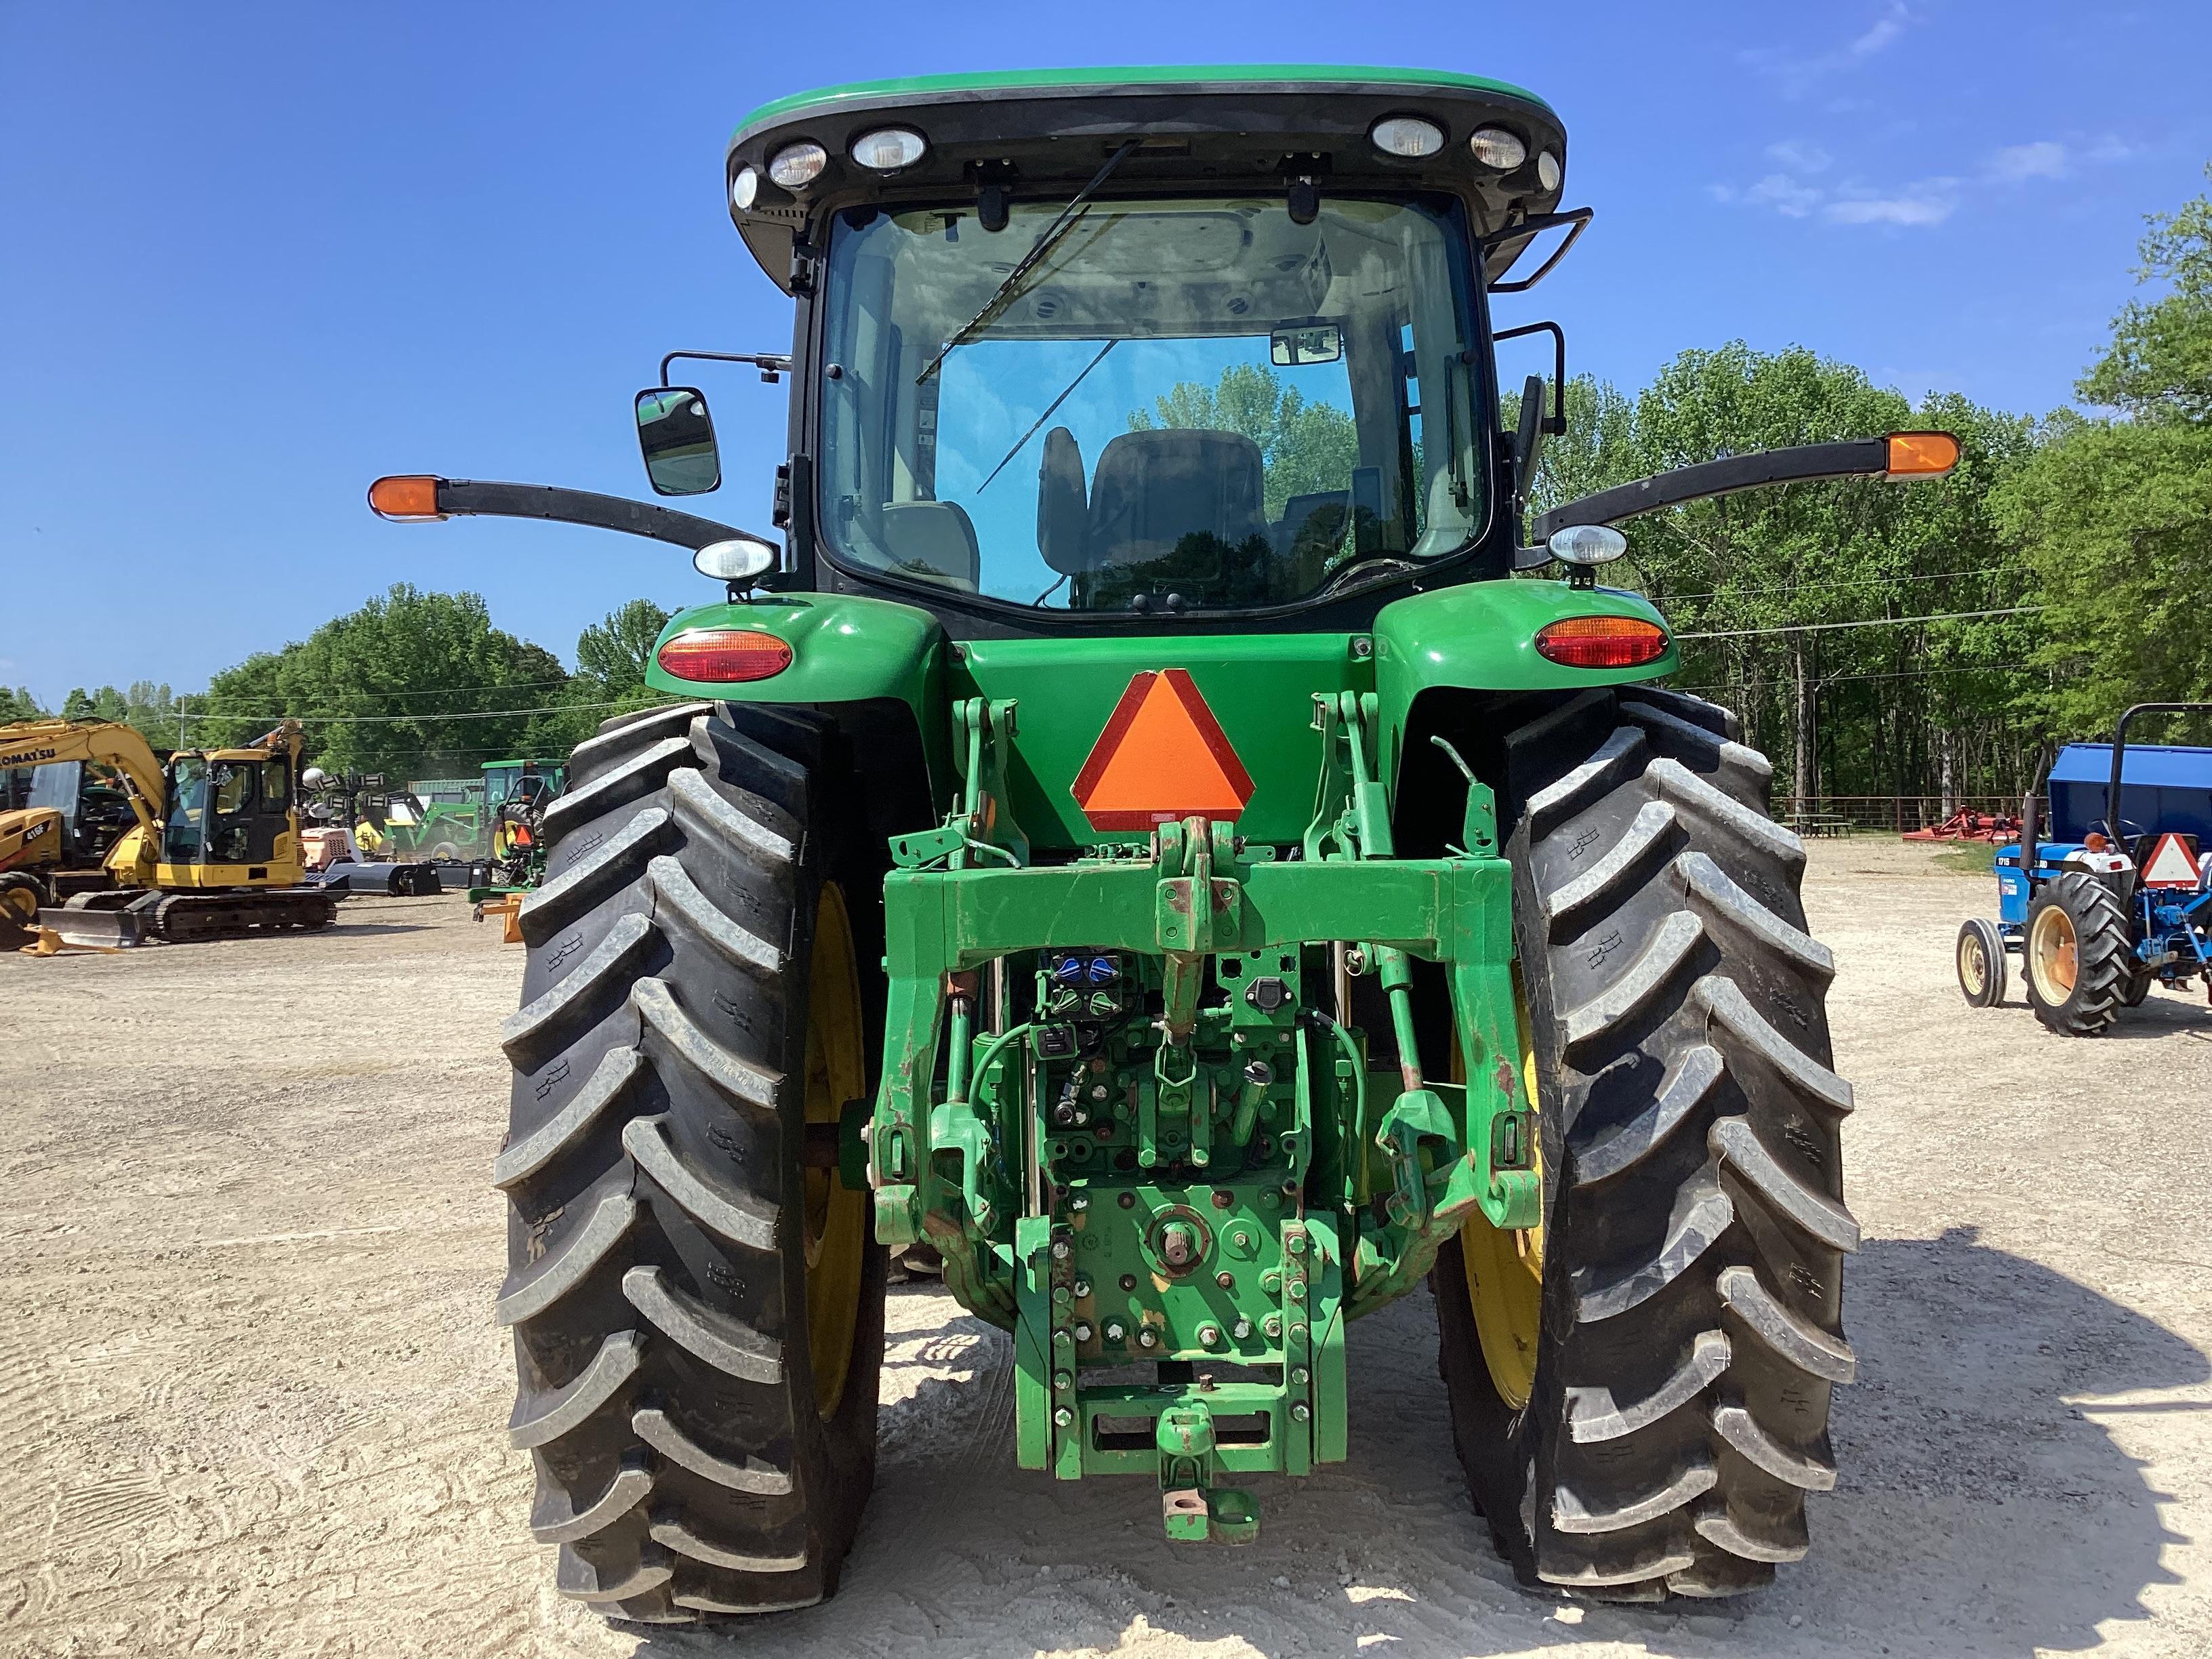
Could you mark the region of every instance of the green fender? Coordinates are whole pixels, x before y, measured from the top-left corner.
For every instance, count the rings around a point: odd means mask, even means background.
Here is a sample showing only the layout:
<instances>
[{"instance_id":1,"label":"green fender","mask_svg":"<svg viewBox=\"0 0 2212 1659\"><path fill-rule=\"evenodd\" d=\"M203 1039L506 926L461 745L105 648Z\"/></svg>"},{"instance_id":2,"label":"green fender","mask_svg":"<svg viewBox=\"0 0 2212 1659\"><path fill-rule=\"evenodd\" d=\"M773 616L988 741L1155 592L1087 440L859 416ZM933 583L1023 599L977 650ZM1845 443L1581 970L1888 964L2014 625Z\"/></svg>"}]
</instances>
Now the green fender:
<instances>
[{"instance_id":1,"label":"green fender","mask_svg":"<svg viewBox=\"0 0 2212 1659\"><path fill-rule=\"evenodd\" d=\"M1626 591L1601 587L1577 589L1564 582L1538 579L1477 582L1420 593L1385 605L1376 617L1373 635L1381 731L1380 772L1395 788L1405 731L1413 706L1423 691L1442 688L1508 691L1571 689L1650 680L1672 673L1680 667L1679 648L1670 637L1665 652L1654 662L1633 669L1595 670L1560 665L1541 657L1535 649L1535 635L1548 623L1570 617L1606 615L1632 617L1665 627L1664 619L1645 598Z\"/></svg>"},{"instance_id":2,"label":"green fender","mask_svg":"<svg viewBox=\"0 0 2212 1659\"><path fill-rule=\"evenodd\" d=\"M763 704L839 704L895 697L905 703L915 716L935 799L946 799L954 787L949 751L950 715L945 683L945 635L935 616L918 607L860 596L794 592L763 596L750 603L722 602L680 611L663 628L646 679L652 689L683 696ZM671 639L692 630L743 629L774 634L792 647L790 665L769 678L735 684L681 679L661 667L658 653Z\"/></svg>"}]
</instances>

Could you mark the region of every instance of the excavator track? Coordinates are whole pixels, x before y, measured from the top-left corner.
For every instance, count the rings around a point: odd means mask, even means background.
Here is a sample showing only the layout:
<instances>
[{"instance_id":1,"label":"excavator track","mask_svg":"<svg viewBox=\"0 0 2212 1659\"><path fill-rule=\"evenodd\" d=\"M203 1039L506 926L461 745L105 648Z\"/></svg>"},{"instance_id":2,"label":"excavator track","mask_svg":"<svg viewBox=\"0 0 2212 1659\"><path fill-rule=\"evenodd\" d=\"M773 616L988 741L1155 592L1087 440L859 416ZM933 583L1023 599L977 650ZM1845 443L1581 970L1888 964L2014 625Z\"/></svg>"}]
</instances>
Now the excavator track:
<instances>
[{"instance_id":1,"label":"excavator track","mask_svg":"<svg viewBox=\"0 0 2212 1659\"><path fill-rule=\"evenodd\" d=\"M131 895L111 893L84 896L65 906L41 909L37 925L55 933L62 945L95 948L124 948L150 942L185 944L296 928L319 929L333 922L340 896L318 888L281 888Z\"/></svg>"}]
</instances>

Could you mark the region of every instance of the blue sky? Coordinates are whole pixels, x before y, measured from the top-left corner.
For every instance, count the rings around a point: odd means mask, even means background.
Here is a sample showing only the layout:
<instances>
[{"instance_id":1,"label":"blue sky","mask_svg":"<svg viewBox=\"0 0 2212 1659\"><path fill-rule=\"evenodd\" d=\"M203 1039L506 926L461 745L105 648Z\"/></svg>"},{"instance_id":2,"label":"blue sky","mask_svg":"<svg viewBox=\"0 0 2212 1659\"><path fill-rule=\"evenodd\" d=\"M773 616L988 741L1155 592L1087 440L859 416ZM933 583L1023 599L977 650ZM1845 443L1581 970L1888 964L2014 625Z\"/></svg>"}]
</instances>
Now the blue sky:
<instances>
[{"instance_id":1,"label":"blue sky","mask_svg":"<svg viewBox=\"0 0 2212 1659\"><path fill-rule=\"evenodd\" d=\"M578 629L640 593L674 606L711 596L677 550L580 529L492 521L397 528L372 519L362 493L378 472L416 470L645 494L627 410L665 349L784 349L788 310L738 242L720 199L724 141L753 105L821 81L967 68L1253 58L1414 63L1501 76L1547 96L1569 126L1568 196L1599 214L1570 263L1510 316L1556 315L1569 329L1573 366L1634 387L1676 350L1741 337L1765 349L1801 342L1917 394L1933 386L2027 412L2062 404L2128 291L2141 217L2195 194L2212 150L2212 7L1870 1L1814 5L1282 4L1266 10L1190 4L761 6L58 4L0 3L0 678L55 704L72 685L149 678L191 688L254 650L278 647L397 581L483 592L498 623L569 656ZM784 428L783 389L708 370L730 482L702 510L762 529Z\"/></svg>"}]
</instances>

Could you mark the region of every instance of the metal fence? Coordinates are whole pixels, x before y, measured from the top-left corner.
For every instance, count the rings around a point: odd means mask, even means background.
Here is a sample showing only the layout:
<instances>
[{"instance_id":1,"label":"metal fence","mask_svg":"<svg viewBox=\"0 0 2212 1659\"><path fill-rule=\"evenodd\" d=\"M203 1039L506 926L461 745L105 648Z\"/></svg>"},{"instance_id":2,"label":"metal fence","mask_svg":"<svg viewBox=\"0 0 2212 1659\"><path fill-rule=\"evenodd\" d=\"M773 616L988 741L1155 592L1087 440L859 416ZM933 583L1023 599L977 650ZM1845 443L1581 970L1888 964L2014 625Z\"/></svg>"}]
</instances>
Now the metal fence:
<instances>
[{"instance_id":1,"label":"metal fence","mask_svg":"<svg viewBox=\"0 0 2212 1659\"><path fill-rule=\"evenodd\" d=\"M1776 818L1808 835L1877 832L1900 834L1939 825L1957 811L1972 811L1987 817L2018 818L2021 806L2021 798L1967 795L1953 796L1948 807L1940 795L1893 796L1799 796L1778 794L1773 798Z\"/></svg>"}]
</instances>

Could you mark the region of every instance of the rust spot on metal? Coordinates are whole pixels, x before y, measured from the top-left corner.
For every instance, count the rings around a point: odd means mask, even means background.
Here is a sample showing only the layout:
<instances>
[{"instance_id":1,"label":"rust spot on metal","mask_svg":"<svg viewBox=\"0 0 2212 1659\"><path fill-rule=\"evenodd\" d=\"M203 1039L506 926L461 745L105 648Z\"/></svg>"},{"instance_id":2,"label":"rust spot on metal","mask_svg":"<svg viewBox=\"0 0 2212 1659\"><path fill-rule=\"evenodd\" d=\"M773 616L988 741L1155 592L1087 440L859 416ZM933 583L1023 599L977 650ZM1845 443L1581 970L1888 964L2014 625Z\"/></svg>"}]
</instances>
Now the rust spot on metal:
<instances>
[{"instance_id":1,"label":"rust spot on metal","mask_svg":"<svg viewBox=\"0 0 2212 1659\"><path fill-rule=\"evenodd\" d=\"M1501 1053L1497 1059L1493 1071L1493 1085L1498 1093L1510 1101L1515 1094L1515 1069L1510 1060Z\"/></svg>"}]
</instances>

